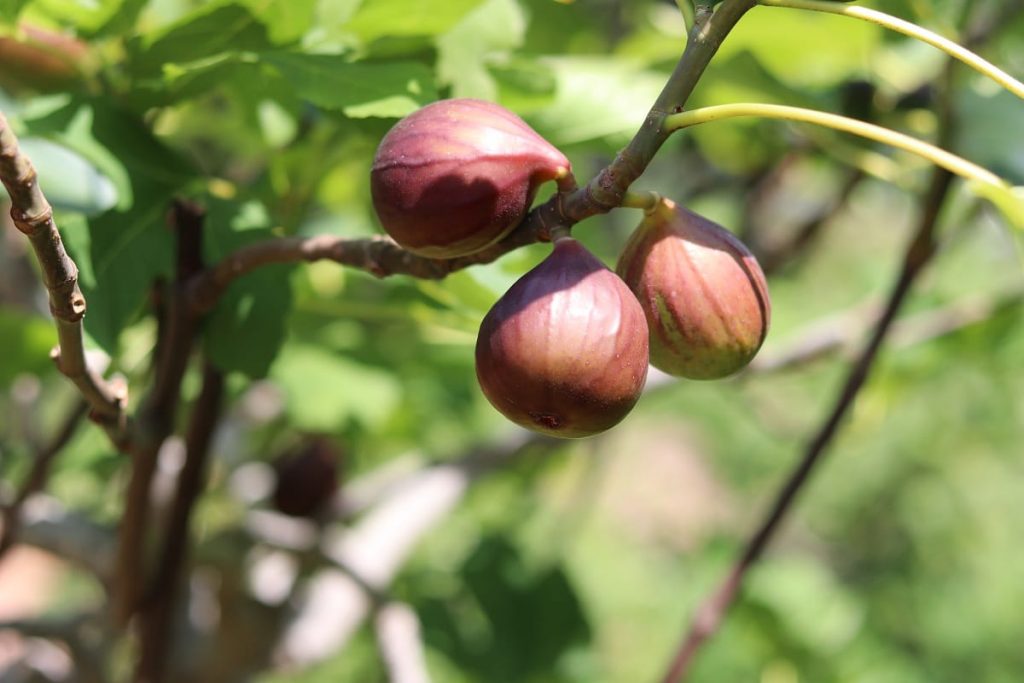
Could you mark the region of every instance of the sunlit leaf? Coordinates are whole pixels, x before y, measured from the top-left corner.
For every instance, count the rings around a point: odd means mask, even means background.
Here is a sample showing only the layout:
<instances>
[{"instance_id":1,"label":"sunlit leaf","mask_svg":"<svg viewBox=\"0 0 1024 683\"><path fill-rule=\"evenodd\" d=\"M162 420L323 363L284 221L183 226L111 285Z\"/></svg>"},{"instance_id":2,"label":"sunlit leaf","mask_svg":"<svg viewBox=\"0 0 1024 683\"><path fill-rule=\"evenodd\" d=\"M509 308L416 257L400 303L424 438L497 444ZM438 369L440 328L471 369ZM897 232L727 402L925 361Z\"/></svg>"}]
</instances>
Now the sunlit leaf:
<instances>
[{"instance_id":1,"label":"sunlit leaf","mask_svg":"<svg viewBox=\"0 0 1024 683\"><path fill-rule=\"evenodd\" d=\"M384 64L348 63L341 56L275 52L261 55L263 61L274 66L286 80L292 84L299 95L324 108L340 110L349 117L358 118L380 117L391 118L401 117L436 99L437 95L431 70L418 62L400 62Z\"/></svg>"},{"instance_id":2,"label":"sunlit leaf","mask_svg":"<svg viewBox=\"0 0 1024 683\"><path fill-rule=\"evenodd\" d=\"M242 373L252 378L260 378L266 375L286 338L286 324L292 301L290 278L294 265L277 265L258 269L234 281L213 310L204 329L206 348L212 362L222 370ZM256 202L238 203L208 199L206 226L204 232L204 256L212 265L245 244L273 238L270 219L263 207Z\"/></svg>"},{"instance_id":3,"label":"sunlit leaf","mask_svg":"<svg viewBox=\"0 0 1024 683\"><path fill-rule=\"evenodd\" d=\"M439 80L452 86L452 95L456 97L475 97L494 101L497 94L497 88L487 68L488 61L508 50L520 46L525 35L526 19L520 6L512 0L487 0L437 40L439 53L438 66Z\"/></svg>"},{"instance_id":4,"label":"sunlit leaf","mask_svg":"<svg viewBox=\"0 0 1024 683\"><path fill-rule=\"evenodd\" d=\"M274 364L270 375L283 387L286 394L286 410L293 424L300 429L330 432L344 427L351 419L371 429L380 425L398 405L401 395L401 389L393 375L385 370L364 365L317 347L301 345L288 345Z\"/></svg>"},{"instance_id":5,"label":"sunlit leaf","mask_svg":"<svg viewBox=\"0 0 1024 683\"><path fill-rule=\"evenodd\" d=\"M837 16L779 8L759 7L750 12L736 27L723 43L717 57L725 58L745 50L750 52L772 73L783 82L796 87L834 85L852 76L859 75L869 70L872 48L879 44L883 34L882 30L868 23Z\"/></svg>"},{"instance_id":6,"label":"sunlit leaf","mask_svg":"<svg viewBox=\"0 0 1024 683\"><path fill-rule=\"evenodd\" d=\"M449 29L462 19L466 14L481 4L481 0L422 0L412 3L402 0L365 0L359 9L344 28L367 41L387 36L422 36L437 35Z\"/></svg>"},{"instance_id":7,"label":"sunlit leaf","mask_svg":"<svg viewBox=\"0 0 1024 683\"><path fill-rule=\"evenodd\" d=\"M651 105L664 85L664 75L645 70L624 60L601 57L560 57L547 60L557 81L555 100L553 104L531 114L530 119L554 144L568 144L609 137L619 141L627 140L642 124Z\"/></svg>"},{"instance_id":8,"label":"sunlit leaf","mask_svg":"<svg viewBox=\"0 0 1024 683\"><path fill-rule=\"evenodd\" d=\"M254 16L248 8L233 2L223 1L202 6L173 24L139 37L131 45L134 55L131 66L140 74L153 75L158 73L168 64L186 63L222 53L268 49L272 44L266 26Z\"/></svg>"}]
</instances>

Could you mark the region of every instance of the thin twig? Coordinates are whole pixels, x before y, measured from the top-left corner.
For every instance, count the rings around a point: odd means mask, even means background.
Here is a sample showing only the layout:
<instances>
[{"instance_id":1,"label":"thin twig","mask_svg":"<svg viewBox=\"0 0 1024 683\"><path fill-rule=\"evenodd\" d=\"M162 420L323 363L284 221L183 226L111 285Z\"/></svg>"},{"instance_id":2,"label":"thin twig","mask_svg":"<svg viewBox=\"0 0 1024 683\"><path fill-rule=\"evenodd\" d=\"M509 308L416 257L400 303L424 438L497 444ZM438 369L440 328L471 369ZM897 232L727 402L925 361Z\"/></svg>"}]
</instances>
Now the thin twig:
<instances>
[{"instance_id":1,"label":"thin twig","mask_svg":"<svg viewBox=\"0 0 1024 683\"><path fill-rule=\"evenodd\" d=\"M169 515L162 549L158 559L155 573L141 607L141 652L135 680L156 683L165 679L167 657L174 647L172 621L187 560L190 522L196 501L202 492L211 441L220 415L224 392L224 374L208 363L204 368L202 389L193 407L188 431L185 438L186 459L178 478L176 493Z\"/></svg>"},{"instance_id":2,"label":"thin twig","mask_svg":"<svg viewBox=\"0 0 1024 683\"><path fill-rule=\"evenodd\" d=\"M0 529L0 560L16 542L21 515L21 509L27 499L45 487L54 458L58 455L74 434L89 409L88 403L83 399L79 399L57 429L50 443L38 450L35 454L31 470L12 501L3 507L2 516L2 529Z\"/></svg>"},{"instance_id":3,"label":"thin twig","mask_svg":"<svg viewBox=\"0 0 1024 683\"><path fill-rule=\"evenodd\" d=\"M11 199L12 207L10 213L15 225L30 240L41 268L43 281L49 295L50 310L55 320L58 334L58 344L52 355L58 369L74 383L91 407L93 419L105 428L119 450L125 448L127 387L122 380L106 381L89 367L85 353L82 321L86 312L86 302L78 284L78 268L66 251L53 218L53 210L40 189L36 172L30 160L20 152L17 140L5 116L0 112L0 177Z\"/></svg>"}]
</instances>

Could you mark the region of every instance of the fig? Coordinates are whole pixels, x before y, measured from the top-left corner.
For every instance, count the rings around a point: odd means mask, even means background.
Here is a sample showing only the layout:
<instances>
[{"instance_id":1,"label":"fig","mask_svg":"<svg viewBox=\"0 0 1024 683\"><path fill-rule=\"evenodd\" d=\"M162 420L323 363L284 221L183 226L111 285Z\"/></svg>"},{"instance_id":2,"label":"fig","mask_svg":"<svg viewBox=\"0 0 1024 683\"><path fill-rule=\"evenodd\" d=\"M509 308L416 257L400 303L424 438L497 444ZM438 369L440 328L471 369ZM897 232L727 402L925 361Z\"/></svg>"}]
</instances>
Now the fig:
<instances>
[{"instance_id":1,"label":"fig","mask_svg":"<svg viewBox=\"0 0 1024 683\"><path fill-rule=\"evenodd\" d=\"M619 423L633 408L645 384L648 367L648 333L643 311L625 283L573 238L557 238L551 255L515 283L483 318L476 344L476 373L484 394L497 410L515 423L535 431L559 437L576 438L599 433Z\"/></svg>"},{"instance_id":2,"label":"fig","mask_svg":"<svg viewBox=\"0 0 1024 683\"><path fill-rule=\"evenodd\" d=\"M81 80L91 64L91 59L88 46L76 38L28 24L21 24L16 35L0 36L0 87L13 92L53 92L71 87Z\"/></svg>"},{"instance_id":3,"label":"fig","mask_svg":"<svg viewBox=\"0 0 1024 683\"><path fill-rule=\"evenodd\" d=\"M742 242L720 225L663 199L644 219L627 243L619 259L616 270L637 297L645 313L650 333L651 365L671 375L693 379L716 379L733 374L751 361L764 341L770 323L770 302L765 277L755 258Z\"/></svg>"},{"instance_id":4,"label":"fig","mask_svg":"<svg viewBox=\"0 0 1024 683\"><path fill-rule=\"evenodd\" d=\"M281 456L273 463L276 479L273 494L273 505L279 511L292 517L314 517L326 510L337 488L338 470L341 453L329 438L317 436L309 438L299 445Z\"/></svg>"},{"instance_id":5,"label":"fig","mask_svg":"<svg viewBox=\"0 0 1024 683\"><path fill-rule=\"evenodd\" d=\"M453 258L479 251L501 239L524 218L541 183L566 176L571 169L567 158L516 115L498 105L475 99L448 99L429 104L398 122L382 139L373 161L370 180L373 204L383 229L401 246L417 254L434 258Z\"/></svg>"}]
</instances>

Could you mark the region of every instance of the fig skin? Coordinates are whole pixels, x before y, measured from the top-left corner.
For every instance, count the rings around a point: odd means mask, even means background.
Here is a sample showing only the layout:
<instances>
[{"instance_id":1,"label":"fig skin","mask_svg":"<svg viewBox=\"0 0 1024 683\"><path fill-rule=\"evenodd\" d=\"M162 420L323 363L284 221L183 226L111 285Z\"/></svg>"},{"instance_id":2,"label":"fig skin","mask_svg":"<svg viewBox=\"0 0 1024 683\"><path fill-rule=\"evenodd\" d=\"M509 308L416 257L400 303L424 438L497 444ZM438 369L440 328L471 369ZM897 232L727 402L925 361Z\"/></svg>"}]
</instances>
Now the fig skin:
<instances>
[{"instance_id":1,"label":"fig skin","mask_svg":"<svg viewBox=\"0 0 1024 683\"><path fill-rule=\"evenodd\" d=\"M650 331L650 358L653 366L671 375L693 379L714 379L731 375L746 366L756 354L765 339L770 324L770 303L766 279L755 258L742 242L721 226L663 198L656 208L647 215L627 243L620 257L616 270L637 297L645 313Z\"/></svg>"},{"instance_id":2,"label":"fig skin","mask_svg":"<svg viewBox=\"0 0 1024 683\"><path fill-rule=\"evenodd\" d=\"M580 438L601 432L620 422L636 404L645 383L648 369L648 332L643 310L624 283L576 240L566 237L556 240L552 253L539 265L519 279L485 316L479 331L476 348L476 372L482 390L493 406L510 420L533 431L564 438Z\"/></svg>"},{"instance_id":3,"label":"fig skin","mask_svg":"<svg viewBox=\"0 0 1024 683\"><path fill-rule=\"evenodd\" d=\"M566 157L515 114L494 103L472 99L450 99L431 103L398 122L381 140L371 168L371 191L374 208L385 231L400 245L413 253L432 258L454 258L480 251L501 239L524 218L541 183L568 175L571 167Z\"/></svg>"}]
</instances>

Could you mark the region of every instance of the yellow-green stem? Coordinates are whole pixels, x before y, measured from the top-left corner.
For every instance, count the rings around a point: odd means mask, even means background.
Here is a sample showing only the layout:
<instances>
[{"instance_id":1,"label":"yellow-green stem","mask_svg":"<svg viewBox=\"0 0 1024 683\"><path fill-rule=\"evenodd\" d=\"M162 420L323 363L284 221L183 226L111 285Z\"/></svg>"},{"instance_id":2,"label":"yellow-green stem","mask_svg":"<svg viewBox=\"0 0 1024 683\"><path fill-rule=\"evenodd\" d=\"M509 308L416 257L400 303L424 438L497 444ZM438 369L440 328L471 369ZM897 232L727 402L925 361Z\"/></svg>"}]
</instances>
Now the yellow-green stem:
<instances>
[{"instance_id":1,"label":"yellow-green stem","mask_svg":"<svg viewBox=\"0 0 1024 683\"><path fill-rule=\"evenodd\" d=\"M661 195L653 191L627 191L623 198L622 207L638 209L642 209L646 212L653 210L661 200Z\"/></svg>"},{"instance_id":2,"label":"yellow-green stem","mask_svg":"<svg viewBox=\"0 0 1024 683\"><path fill-rule=\"evenodd\" d=\"M873 9L823 0L758 0L759 4L766 6L810 10L857 18L889 29L919 40L937 48L998 83L1017 96L1024 99L1024 84L973 52L953 41L911 22L887 14Z\"/></svg>"},{"instance_id":3,"label":"yellow-green stem","mask_svg":"<svg viewBox=\"0 0 1024 683\"><path fill-rule=\"evenodd\" d=\"M912 137L882 127L839 115L791 106L753 103L741 103L705 107L668 116L664 121L665 130L669 132L707 122L738 117L755 117L779 119L816 124L860 136L916 154L953 173L968 179L1006 189L1011 186L994 174L978 165L940 148Z\"/></svg>"}]
</instances>

